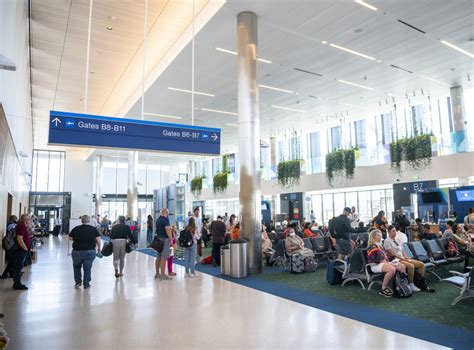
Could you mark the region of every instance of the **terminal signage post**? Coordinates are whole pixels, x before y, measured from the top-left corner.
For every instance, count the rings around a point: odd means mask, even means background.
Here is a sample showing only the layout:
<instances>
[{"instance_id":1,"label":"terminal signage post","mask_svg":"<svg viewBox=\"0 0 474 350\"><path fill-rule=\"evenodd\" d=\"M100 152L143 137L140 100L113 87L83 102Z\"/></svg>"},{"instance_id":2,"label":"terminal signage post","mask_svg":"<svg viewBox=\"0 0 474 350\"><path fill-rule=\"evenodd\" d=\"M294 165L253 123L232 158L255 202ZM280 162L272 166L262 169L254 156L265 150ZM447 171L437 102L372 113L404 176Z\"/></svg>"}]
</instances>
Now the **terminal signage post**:
<instances>
[{"instance_id":1,"label":"terminal signage post","mask_svg":"<svg viewBox=\"0 0 474 350\"><path fill-rule=\"evenodd\" d=\"M118 118L55 111L51 111L49 125L49 144L93 147L104 148L114 148L149 151L159 151L197 154L220 155L220 144L221 130L216 128L210 128L177 124L155 122L139 120Z\"/></svg>"}]
</instances>

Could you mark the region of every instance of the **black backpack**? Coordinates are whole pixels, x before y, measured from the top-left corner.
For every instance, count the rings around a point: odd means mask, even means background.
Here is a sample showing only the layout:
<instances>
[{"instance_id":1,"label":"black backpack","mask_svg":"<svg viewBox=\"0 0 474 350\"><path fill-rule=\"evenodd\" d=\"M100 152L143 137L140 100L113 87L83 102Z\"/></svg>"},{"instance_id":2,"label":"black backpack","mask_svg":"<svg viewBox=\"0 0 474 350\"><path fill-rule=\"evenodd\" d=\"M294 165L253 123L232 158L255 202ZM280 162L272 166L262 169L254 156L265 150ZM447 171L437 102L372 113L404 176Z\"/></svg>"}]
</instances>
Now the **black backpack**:
<instances>
[{"instance_id":1,"label":"black backpack","mask_svg":"<svg viewBox=\"0 0 474 350\"><path fill-rule=\"evenodd\" d=\"M180 232L180 233L178 241L180 247L184 248L188 248L192 246L194 244L192 235L189 231L185 230L184 230Z\"/></svg>"},{"instance_id":2,"label":"black backpack","mask_svg":"<svg viewBox=\"0 0 474 350\"><path fill-rule=\"evenodd\" d=\"M393 279L393 288L394 296L398 298L407 298L412 296L413 292L409 284L409 283L408 279L406 275L402 275L400 272L396 272L396 274L394 278Z\"/></svg>"}]
</instances>

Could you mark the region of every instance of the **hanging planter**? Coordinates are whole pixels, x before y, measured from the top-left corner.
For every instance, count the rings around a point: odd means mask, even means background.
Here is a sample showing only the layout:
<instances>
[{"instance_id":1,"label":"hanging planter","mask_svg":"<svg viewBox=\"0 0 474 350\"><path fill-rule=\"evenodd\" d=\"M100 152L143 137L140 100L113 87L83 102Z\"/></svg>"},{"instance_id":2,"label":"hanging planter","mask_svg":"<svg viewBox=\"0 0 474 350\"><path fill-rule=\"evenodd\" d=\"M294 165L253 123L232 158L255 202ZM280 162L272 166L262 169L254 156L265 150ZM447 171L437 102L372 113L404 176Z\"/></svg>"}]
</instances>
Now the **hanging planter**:
<instances>
[{"instance_id":1,"label":"hanging planter","mask_svg":"<svg viewBox=\"0 0 474 350\"><path fill-rule=\"evenodd\" d=\"M299 184L300 180L301 171L300 171L302 160L295 160L283 161L279 163L277 168L278 182L281 186L286 188L294 186L295 184Z\"/></svg>"},{"instance_id":2,"label":"hanging planter","mask_svg":"<svg viewBox=\"0 0 474 350\"><path fill-rule=\"evenodd\" d=\"M216 174L213 178L213 189L214 193L221 192L225 192L227 188L228 184L228 172L221 172Z\"/></svg>"},{"instance_id":3,"label":"hanging planter","mask_svg":"<svg viewBox=\"0 0 474 350\"><path fill-rule=\"evenodd\" d=\"M328 182L331 186L334 179L337 176L345 177L347 179L352 179L354 175L355 167L355 153L359 149L356 147L352 148L338 150L331 152L326 155L326 175Z\"/></svg>"},{"instance_id":4,"label":"hanging planter","mask_svg":"<svg viewBox=\"0 0 474 350\"><path fill-rule=\"evenodd\" d=\"M425 168L430 164L432 156L431 141L431 134L422 134L394 141L390 145L391 165L393 169L396 169L398 173L401 173L401 161L405 160L410 168L414 170L420 170Z\"/></svg>"},{"instance_id":5,"label":"hanging planter","mask_svg":"<svg viewBox=\"0 0 474 350\"><path fill-rule=\"evenodd\" d=\"M201 193L202 189L202 185L203 179L207 178L203 175L202 176L198 176L192 179L191 182L191 191L195 197L198 197Z\"/></svg>"}]
</instances>

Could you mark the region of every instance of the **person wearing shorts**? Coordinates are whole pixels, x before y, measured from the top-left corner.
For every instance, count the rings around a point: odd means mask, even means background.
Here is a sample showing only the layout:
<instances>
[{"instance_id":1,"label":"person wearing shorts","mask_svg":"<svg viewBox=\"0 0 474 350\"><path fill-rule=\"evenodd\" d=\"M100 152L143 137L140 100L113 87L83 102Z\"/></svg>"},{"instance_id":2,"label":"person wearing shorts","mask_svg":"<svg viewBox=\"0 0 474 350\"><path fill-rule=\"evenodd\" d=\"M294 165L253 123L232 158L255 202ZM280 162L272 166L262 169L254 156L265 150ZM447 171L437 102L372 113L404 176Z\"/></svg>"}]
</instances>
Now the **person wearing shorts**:
<instances>
[{"instance_id":1,"label":"person wearing shorts","mask_svg":"<svg viewBox=\"0 0 474 350\"><path fill-rule=\"evenodd\" d=\"M168 216L169 212L167 208L163 208L159 217L156 222L156 233L157 237L164 240L163 248L161 252L157 252L157 257L155 263L155 267L156 271L155 278L161 280L168 280L173 279L166 274L166 267L168 258L170 257L172 240L172 230Z\"/></svg>"}]
</instances>

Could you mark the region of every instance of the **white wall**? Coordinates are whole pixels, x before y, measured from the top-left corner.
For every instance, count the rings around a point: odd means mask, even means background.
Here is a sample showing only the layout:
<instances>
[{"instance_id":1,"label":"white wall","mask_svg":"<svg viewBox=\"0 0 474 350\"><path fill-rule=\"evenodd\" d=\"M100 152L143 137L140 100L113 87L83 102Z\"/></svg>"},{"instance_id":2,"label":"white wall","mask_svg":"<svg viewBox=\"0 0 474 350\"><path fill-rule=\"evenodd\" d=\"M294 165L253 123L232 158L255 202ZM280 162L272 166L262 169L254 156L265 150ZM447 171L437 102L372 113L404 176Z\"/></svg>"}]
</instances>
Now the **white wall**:
<instances>
[{"instance_id":1,"label":"white wall","mask_svg":"<svg viewBox=\"0 0 474 350\"><path fill-rule=\"evenodd\" d=\"M80 155L73 151L66 151L65 182L65 186L64 188L65 192L71 192L71 218L75 218L85 214L89 215L93 214L92 195L94 192L94 163L91 161L85 161L80 159Z\"/></svg>"},{"instance_id":2,"label":"white wall","mask_svg":"<svg viewBox=\"0 0 474 350\"><path fill-rule=\"evenodd\" d=\"M391 169L390 164L362 167L356 167L354 178L349 181L334 181L332 188L327 182L325 173L302 175L300 184L291 188L283 188L277 184L276 180L272 181L262 181L262 195L272 195L291 192L304 192L353 187L358 187L391 184L398 182L407 182L417 180L421 181L428 180L466 177L474 175L474 152L469 152L443 156L433 157L430 166L421 171L405 170L400 175ZM239 198L239 185L230 185L225 193L214 194L212 189L204 189L198 199L200 200L206 200L232 198ZM188 200L198 200L190 192L187 195Z\"/></svg>"}]
</instances>

